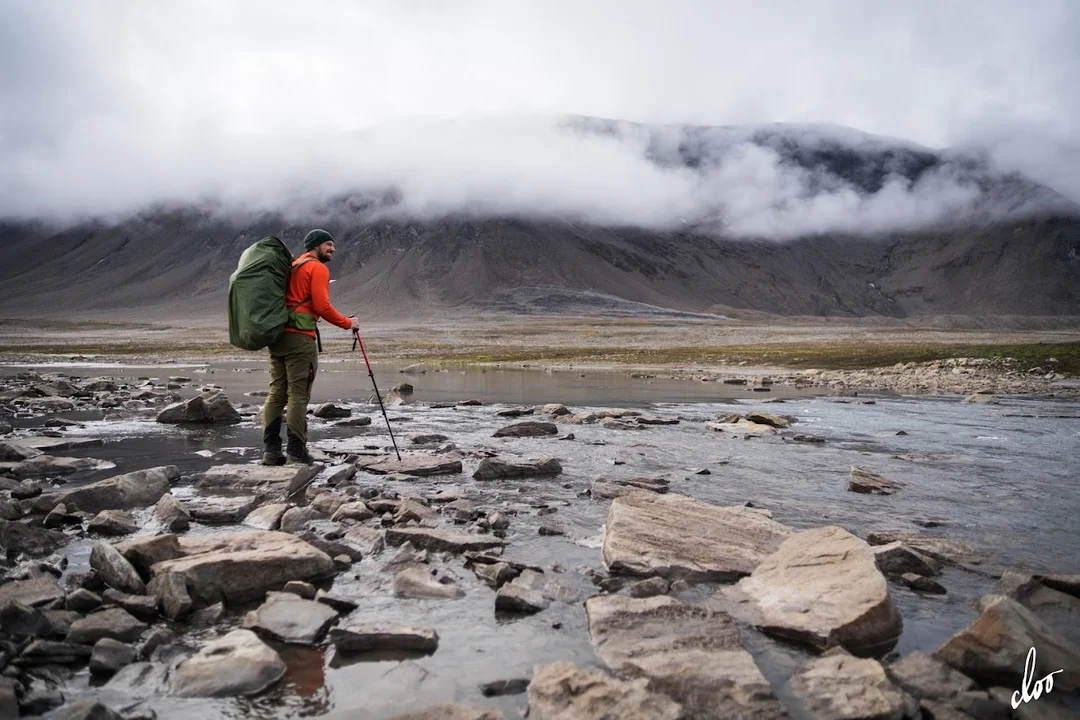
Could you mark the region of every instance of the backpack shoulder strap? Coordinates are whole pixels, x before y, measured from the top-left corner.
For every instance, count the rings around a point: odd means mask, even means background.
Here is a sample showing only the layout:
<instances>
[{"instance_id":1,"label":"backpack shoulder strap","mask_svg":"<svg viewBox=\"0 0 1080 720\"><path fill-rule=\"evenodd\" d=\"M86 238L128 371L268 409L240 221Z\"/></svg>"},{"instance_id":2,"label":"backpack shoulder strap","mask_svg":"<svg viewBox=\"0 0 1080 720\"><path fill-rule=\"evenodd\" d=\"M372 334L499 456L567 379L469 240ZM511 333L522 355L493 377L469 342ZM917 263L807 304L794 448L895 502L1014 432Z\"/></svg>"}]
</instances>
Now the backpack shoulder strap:
<instances>
[{"instance_id":1,"label":"backpack shoulder strap","mask_svg":"<svg viewBox=\"0 0 1080 720\"><path fill-rule=\"evenodd\" d=\"M306 256L302 256L292 263L291 269L293 270L311 261L316 259L307 254ZM312 300L312 296L310 295L297 304L291 306L287 306L288 312L293 312L298 308L306 304Z\"/></svg>"}]
</instances>

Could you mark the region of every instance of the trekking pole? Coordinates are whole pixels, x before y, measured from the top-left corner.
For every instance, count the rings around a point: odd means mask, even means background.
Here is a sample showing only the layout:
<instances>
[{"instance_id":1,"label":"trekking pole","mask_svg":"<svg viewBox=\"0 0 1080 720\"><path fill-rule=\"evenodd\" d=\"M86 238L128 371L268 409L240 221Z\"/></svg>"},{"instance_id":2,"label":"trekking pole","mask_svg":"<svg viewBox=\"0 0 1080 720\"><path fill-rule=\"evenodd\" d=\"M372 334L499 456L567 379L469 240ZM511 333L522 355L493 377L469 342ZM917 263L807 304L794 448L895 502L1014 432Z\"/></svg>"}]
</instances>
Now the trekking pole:
<instances>
[{"instance_id":1,"label":"trekking pole","mask_svg":"<svg viewBox=\"0 0 1080 720\"><path fill-rule=\"evenodd\" d=\"M374 375L360 336L358 330L354 330L354 337L362 351L379 405L387 425L390 436L399 462L401 461L400 453L396 444L390 424L382 400L381 395L377 387Z\"/></svg>"}]
</instances>

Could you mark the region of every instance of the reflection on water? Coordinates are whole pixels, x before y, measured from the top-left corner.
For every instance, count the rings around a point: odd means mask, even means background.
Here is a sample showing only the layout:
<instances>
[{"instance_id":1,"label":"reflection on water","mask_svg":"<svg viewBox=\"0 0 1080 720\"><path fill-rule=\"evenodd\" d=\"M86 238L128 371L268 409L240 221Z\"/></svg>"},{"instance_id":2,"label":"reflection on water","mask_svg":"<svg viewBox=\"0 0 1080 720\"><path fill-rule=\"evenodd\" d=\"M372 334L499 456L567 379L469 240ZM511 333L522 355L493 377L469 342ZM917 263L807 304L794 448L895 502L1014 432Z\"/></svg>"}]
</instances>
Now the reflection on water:
<instances>
[{"instance_id":1,"label":"reflection on water","mask_svg":"<svg viewBox=\"0 0 1080 720\"><path fill-rule=\"evenodd\" d=\"M447 700L500 707L510 718L519 717L524 697L483 698L480 683L530 675L535 664L562 659L595 666L582 601L596 590L584 572L603 569L598 544L609 503L582 495L594 477L665 476L674 491L724 505L752 503L773 512L775 520L800 529L835 523L859 535L886 529L941 535L969 543L1002 565L1069 573L1080 573L1080 419L1056 416L1080 415L1080 404L1012 398L997 406L966 405L954 400L875 396L876 404L775 389L768 393L704 382L630 378L616 373L534 372L504 370L435 372L406 376L390 368L376 371L379 387L387 390L402 379L414 384L413 405L388 409L400 444L408 445L408 433L442 433L465 452L490 449L507 458L558 456L565 472L556 479L480 483L470 479L479 459L467 455L463 474L403 483L359 473L358 484L420 496L455 485L485 509L498 509L511 518L507 557L544 567L577 595L534 616L504 619L494 614L494 594L453 556L436 556L432 564L467 591L461 600L403 600L392 597L392 574L381 570L388 557L366 558L322 587L357 600L361 606L341 623L415 625L437 628L440 649L428 657L337 662L323 649L280 648L290 668L285 681L274 691L255 700L182 702L164 697L152 703L161 718L292 717L331 714L379 719ZM78 434L107 438L107 445L74 453L114 460L120 472L169 462L190 473L218 463L256 460L260 432L253 421L224 428L186 428L156 425L152 420L105 422L92 416ZM944 596L925 596L893 583L889 588L905 621L898 651L933 650L976 617L976 602L995 583L991 576L948 568L940 579L950 592ZM515 421L494 416L497 409L559 401L578 411L594 407L628 407L681 423L628 432L591 425L565 426L576 438L492 438L493 430ZM341 438L386 448L390 441L376 405L368 404L368 377L355 366L327 364L321 369L313 402L335 400L374 420L368 427L342 428L312 417L313 443ZM706 431L704 422L726 413L753 409L796 416L796 431L825 440L820 444L793 442L790 435L747 438L738 433ZM780 685L809 657L807 653L743 627L743 639L770 680ZM262 368L218 366L196 379L223 385L234 402L261 402L246 393L265 389L266 373ZM894 496L855 495L845 488L853 464L904 484ZM714 588L698 586L681 597L688 602L704 601ZM563 536L539 536L540 520L558 523ZM88 548L73 546L72 568L84 567ZM470 398L485 402L479 407L429 407ZM915 521L937 517L943 525L927 530ZM781 397L785 404L761 404L765 397Z\"/></svg>"}]
</instances>

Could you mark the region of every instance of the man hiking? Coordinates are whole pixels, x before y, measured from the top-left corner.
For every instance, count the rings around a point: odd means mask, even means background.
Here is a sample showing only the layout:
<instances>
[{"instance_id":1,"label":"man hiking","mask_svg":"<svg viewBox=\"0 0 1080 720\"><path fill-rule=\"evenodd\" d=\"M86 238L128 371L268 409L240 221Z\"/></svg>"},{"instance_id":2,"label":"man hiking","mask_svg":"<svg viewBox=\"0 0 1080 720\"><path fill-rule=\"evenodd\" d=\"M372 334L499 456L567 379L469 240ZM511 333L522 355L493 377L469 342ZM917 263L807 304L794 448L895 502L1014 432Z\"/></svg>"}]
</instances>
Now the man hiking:
<instances>
[{"instance_id":1,"label":"man hiking","mask_svg":"<svg viewBox=\"0 0 1080 720\"><path fill-rule=\"evenodd\" d=\"M331 233L321 229L313 229L304 238L305 253L293 261L286 294L289 318L281 337L269 346L271 383L263 410L263 465L281 465L288 461L309 464L315 461L307 450L307 409L318 365L317 322L321 317L343 329L355 331L359 329L359 320L341 315L332 305L329 298L330 272L326 265L336 250ZM281 440L282 414L286 407L287 452L282 455Z\"/></svg>"}]
</instances>

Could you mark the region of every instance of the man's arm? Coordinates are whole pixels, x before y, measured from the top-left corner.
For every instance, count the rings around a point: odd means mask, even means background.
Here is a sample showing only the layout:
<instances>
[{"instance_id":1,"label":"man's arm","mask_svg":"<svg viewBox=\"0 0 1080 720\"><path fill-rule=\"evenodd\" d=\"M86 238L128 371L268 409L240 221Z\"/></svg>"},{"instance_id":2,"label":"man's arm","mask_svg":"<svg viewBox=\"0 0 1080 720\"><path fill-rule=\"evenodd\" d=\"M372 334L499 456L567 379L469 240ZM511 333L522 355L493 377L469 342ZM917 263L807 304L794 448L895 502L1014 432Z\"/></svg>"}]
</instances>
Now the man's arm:
<instances>
[{"instance_id":1,"label":"man's arm","mask_svg":"<svg viewBox=\"0 0 1080 720\"><path fill-rule=\"evenodd\" d=\"M350 330L354 328L354 321L338 312L330 302L329 294L330 274L329 270L324 264L316 262L312 270L311 295L311 305L316 315L343 329Z\"/></svg>"}]
</instances>

